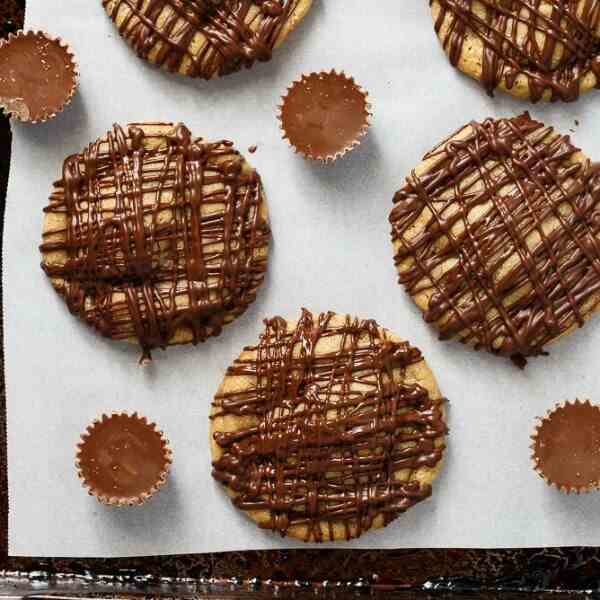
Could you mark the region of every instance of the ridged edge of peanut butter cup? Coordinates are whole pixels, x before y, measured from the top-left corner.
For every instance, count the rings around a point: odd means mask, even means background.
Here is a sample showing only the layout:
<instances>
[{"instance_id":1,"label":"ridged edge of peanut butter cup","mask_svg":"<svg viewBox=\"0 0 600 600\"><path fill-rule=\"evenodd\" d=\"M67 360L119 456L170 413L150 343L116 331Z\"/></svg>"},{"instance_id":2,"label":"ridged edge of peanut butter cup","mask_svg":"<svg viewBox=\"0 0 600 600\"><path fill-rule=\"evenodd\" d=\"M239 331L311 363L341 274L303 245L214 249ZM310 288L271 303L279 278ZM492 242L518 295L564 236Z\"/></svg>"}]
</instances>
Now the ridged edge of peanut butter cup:
<instances>
[{"instance_id":1,"label":"ridged edge of peanut butter cup","mask_svg":"<svg viewBox=\"0 0 600 600\"><path fill-rule=\"evenodd\" d=\"M55 37L41 30L20 30L15 33L10 33L8 37L0 40L0 56L2 51L17 39L30 38L42 38L50 43L63 50L72 66L72 79L70 87L63 100L59 105L50 107L39 114L32 115L25 102L3 97L0 90L0 107L10 119L33 124L45 122L54 118L64 110L71 102L77 90L79 82L79 70L75 55L69 44L60 37Z\"/></svg>"},{"instance_id":2,"label":"ridged edge of peanut butter cup","mask_svg":"<svg viewBox=\"0 0 600 600\"><path fill-rule=\"evenodd\" d=\"M538 417L534 432L530 437L533 443L530 445L532 466L535 471L549 486L567 494L575 493L579 494L594 491L600 488L600 407L589 400L581 401L577 399L573 402L568 401L557 403L542 417ZM577 464L583 454L598 455L596 468L592 469L595 473L594 477L586 476L579 468ZM585 448L577 447L577 442L582 443L584 431L581 426L589 423L591 427L587 429L588 437L592 435L598 439L598 444L589 445ZM568 474L559 477L555 471L564 469ZM593 434L590 430L594 424L597 429ZM563 457L558 466L556 456ZM546 456L549 451L554 452L552 457ZM595 419L594 423L589 422L589 417Z\"/></svg>"},{"instance_id":3,"label":"ridged edge of peanut butter cup","mask_svg":"<svg viewBox=\"0 0 600 600\"><path fill-rule=\"evenodd\" d=\"M282 135L282 139L286 140L296 154L300 154L306 159L320 162L324 164L329 164L341 158L359 146L372 124L372 108L368 92L355 81L354 77L348 75L343 71L338 71L331 69L301 75L299 79L293 81L287 88L285 94L281 97L281 101L277 108L278 112L277 117ZM355 94L359 94L363 103L362 122L352 133L351 140L340 145L339 149L323 152L312 150L301 143L290 130L290 126L286 122L285 114L286 107L294 93L310 84L311 78L325 78L336 81L342 86L346 85Z\"/></svg>"},{"instance_id":4,"label":"ridged edge of peanut butter cup","mask_svg":"<svg viewBox=\"0 0 600 600\"><path fill-rule=\"evenodd\" d=\"M150 421L145 417L136 412L121 411L108 414L104 413L90 424L81 436L77 446L75 465L79 479L90 496L94 496L99 502L105 505L118 507L142 505L159 491L166 483L172 463L172 452L168 440L163 431L157 428L156 423ZM146 428L149 434L158 438L163 455L164 464L156 479L155 483L148 487L147 491L127 497L120 497L101 491L85 473L87 469L82 458L83 449L91 437L96 433L98 428L106 423L120 418L132 420Z\"/></svg>"}]
</instances>

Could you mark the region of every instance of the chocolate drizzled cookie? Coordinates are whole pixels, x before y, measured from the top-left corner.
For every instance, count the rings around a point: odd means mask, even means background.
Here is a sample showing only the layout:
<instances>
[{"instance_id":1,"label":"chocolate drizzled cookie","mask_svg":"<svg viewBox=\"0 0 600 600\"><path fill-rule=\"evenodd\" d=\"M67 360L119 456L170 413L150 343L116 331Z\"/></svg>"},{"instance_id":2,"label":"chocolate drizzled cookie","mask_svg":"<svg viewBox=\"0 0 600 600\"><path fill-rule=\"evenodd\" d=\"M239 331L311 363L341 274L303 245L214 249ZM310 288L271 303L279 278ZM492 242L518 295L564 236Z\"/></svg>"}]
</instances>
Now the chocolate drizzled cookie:
<instances>
[{"instance_id":1,"label":"chocolate drizzled cookie","mask_svg":"<svg viewBox=\"0 0 600 600\"><path fill-rule=\"evenodd\" d=\"M577 99L580 93L600 86L600 1L594 0L431 0L435 29L452 64L468 75L479 80L490 94L497 88L519 97L528 98L535 102L541 99L571 101Z\"/></svg>"},{"instance_id":2,"label":"chocolate drizzled cookie","mask_svg":"<svg viewBox=\"0 0 600 600\"><path fill-rule=\"evenodd\" d=\"M470 345L513 358L522 366L525 357L544 354L544 345L582 325L600 303L600 170L571 143L570 139L524 114L516 118L471 122L428 153L395 196L390 219L399 279L423 311L425 319L438 327L441 339L457 338Z\"/></svg>"},{"instance_id":3,"label":"chocolate drizzled cookie","mask_svg":"<svg viewBox=\"0 0 600 600\"><path fill-rule=\"evenodd\" d=\"M129 43L139 56L172 72L178 72L187 76L207 79L228 74L252 66L256 61L270 61L273 51L301 21L310 8L313 0L144 0L102 0L105 9L118 28L121 35Z\"/></svg>"},{"instance_id":4,"label":"chocolate drizzled cookie","mask_svg":"<svg viewBox=\"0 0 600 600\"><path fill-rule=\"evenodd\" d=\"M431 484L441 466L446 431L443 402L432 374L418 350L371 321L328 313L313 314L304 309L298 322L290 322L278 317L264 322L266 326L257 346L246 348L230 368L214 400L212 414L213 476L225 486L235 505L246 513L262 527L309 542L356 538L369 529L382 527L431 494Z\"/></svg>"},{"instance_id":5,"label":"chocolate drizzled cookie","mask_svg":"<svg viewBox=\"0 0 600 600\"><path fill-rule=\"evenodd\" d=\"M150 358L151 349L177 343L200 342L220 333L222 326L244 312L255 296L266 269L270 232L260 178L228 141L208 142L194 138L184 125L146 123L115 127L104 137L64 161L62 179L56 183L46 213L41 250L44 270L73 313L84 319L104 336L119 340L138 340L146 358Z\"/></svg>"}]
</instances>

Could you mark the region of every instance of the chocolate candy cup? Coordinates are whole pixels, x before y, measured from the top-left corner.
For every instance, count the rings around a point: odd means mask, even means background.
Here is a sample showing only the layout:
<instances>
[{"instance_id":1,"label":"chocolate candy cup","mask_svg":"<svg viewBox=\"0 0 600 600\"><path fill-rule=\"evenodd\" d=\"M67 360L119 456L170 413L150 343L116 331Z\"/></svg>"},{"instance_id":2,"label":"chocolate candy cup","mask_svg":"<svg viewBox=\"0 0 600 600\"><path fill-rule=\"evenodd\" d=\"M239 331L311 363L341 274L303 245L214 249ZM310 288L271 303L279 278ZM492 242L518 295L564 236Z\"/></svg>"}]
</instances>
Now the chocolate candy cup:
<instances>
[{"instance_id":1,"label":"chocolate candy cup","mask_svg":"<svg viewBox=\"0 0 600 600\"><path fill-rule=\"evenodd\" d=\"M69 103L76 91L78 78L77 68L73 54L68 45L59 38L54 38L41 31L20 31L15 35L9 35L8 39L0 41L0 105L9 116L21 121L35 123L45 121L54 117Z\"/></svg>"},{"instance_id":2,"label":"chocolate candy cup","mask_svg":"<svg viewBox=\"0 0 600 600\"><path fill-rule=\"evenodd\" d=\"M172 454L164 434L145 418L135 413L131 414L123 412L108 416L104 414L90 425L82 436L77 448L76 465L79 477L84 487L103 504L112 506L141 505L152 496L165 484L172 460Z\"/></svg>"},{"instance_id":3,"label":"chocolate candy cup","mask_svg":"<svg viewBox=\"0 0 600 600\"><path fill-rule=\"evenodd\" d=\"M600 487L600 407L593 404L588 400L584 402L577 400L573 403L565 402L556 406L540 419L532 437L532 459L535 471L549 484L566 493L574 493L588 492Z\"/></svg>"},{"instance_id":4,"label":"chocolate candy cup","mask_svg":"<svg viewBox=\"0 0 600 600\"><path fill-rule=\"evenodd\" d=\"M43 223L42 266L57 292L65 299L71 313L79 316L106 338L140 343L143 362L149 361L153 350L176 344L199 343L221 333L222 328L244 312L253 301L266 272L270 234L266 204L260 177L226 139L213 142L194 137L183 124L137 123L122 127L117 125L96 142L65 160L61 179L56 182Z\"/></svg>"}]
</instances>

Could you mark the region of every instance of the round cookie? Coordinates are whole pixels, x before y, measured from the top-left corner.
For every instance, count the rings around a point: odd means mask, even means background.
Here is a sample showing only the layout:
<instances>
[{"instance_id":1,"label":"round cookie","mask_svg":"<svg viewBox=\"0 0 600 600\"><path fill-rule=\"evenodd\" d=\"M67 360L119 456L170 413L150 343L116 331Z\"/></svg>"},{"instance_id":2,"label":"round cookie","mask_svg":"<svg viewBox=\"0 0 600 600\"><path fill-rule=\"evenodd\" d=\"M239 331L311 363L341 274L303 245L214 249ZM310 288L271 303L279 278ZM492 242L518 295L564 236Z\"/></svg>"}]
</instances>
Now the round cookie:
<instances>
[{"instance_id":1,"label":"round cookie","mask_svg":"<svg viewBox=\"0 0 600 600\"><path fill-rule=\"evenodd\" d=\"M418 350L374 322L330 313L314 314L304 309L298 321L287 321L279 317L266 321L258 345L246 348L228 370L214 400L211 413L211 448L214 478L223 484L233 503L263 528L306 541L316 542L356 538L369 529L382 528L406 510L431 494L431 484L441 468L446 432L444 403L432 373Z\"/></svg>"},{"instance_id":2,"label":"round cookie","mask_svg":"<svg viewBox=\"0 0 600 600\"><path fill-rule=\"evenodd\" d=\"M404 187L396 193L390 218L398 278L423 312L425 319L439 329L441 339L458 339L477 348L513 358L519 366L525 366L525 357L545 354L544 346L584 324L600 303L600 170L571 143L570 139L524 114L515 118L471 122L431 150L407 178Z\"/></svg>"},{"instance_id":3,"label":"round cookie","mask_svg":"<svg viewBox=\"0 0 600 600\"><path fill-rule=\"evenodd\" d=\"M582 93L600 85L600 7L597 0L466 0L430 0L436 32L451 63L469 76L480 81L491 96L496 88L518 97L533 100L554 100L573 101Z\"/></svg>"},{"instance_id":4,"label":"round cookie","mask_svg":"<svg viewBox=\"0 0 600 600\"><path fill-rule=\"evenodd\" d=\"M62 178L56 183L45 213L42 245L42 268L71 311L108 338L139 342L146 360L154 348L190 342L195 344L220 333L223 326L244 312L253 299L266 271L270 230L261 179L228 141L207 142L193 137L184 125L141 123L122 127L117 125L102 138L64 161Z\"/></svg>"},{"instance_id":5,"label":"round cookie","mask_svg":"<svg viewBox=\"0 0 600 600\"><path fill-rule=\"evenodd\" d=\"M251 66L258 61L264 62L271 59L272 51L283 43L288 34L300 23L311 7L311 0L103 0L103 6L123 37L140 57L168 70L192 77L207 79L232 73Z\"/></svg>"}]
</instances>

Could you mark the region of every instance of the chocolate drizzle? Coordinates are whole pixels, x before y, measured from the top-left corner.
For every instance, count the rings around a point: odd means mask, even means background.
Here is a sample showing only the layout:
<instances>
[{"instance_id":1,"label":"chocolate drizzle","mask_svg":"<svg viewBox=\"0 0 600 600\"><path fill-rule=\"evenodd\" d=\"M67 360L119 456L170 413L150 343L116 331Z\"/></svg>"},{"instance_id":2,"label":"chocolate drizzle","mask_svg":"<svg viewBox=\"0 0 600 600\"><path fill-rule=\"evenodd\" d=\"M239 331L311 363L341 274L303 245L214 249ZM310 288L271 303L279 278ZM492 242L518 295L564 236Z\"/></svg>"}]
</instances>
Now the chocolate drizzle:
<instances>
[{"instance_id":1,"label":"chocolate drizzle","mask_svg":"<svg viewBox=\"0 0 600 600\"><path fill-rule=\"evenodd\" d=\"M526 113L516 118L472 122L425 156L426 166L408 177L406 184L396 195L390 218L400 280L424 310L425 319L439 326L441 339L457 338L478 348L513 357L523 365L523 357L544 354L544 345L576 326L581 326L600 301L600 166L584 158L566 136L558 135L553 129L533 120Z\"/></svg>"},{"instance_id":2,"label":"chocolate drizzle","mask_svg":"<svg viewBox=\"0 0 600 600\"><path fill-rule=\"evenodd\" d=\"M40 248L43 255L43 269L66 300L70 310L84 319L105 336L115 339L138 339L147 359L152 349L179 342L199 342L219 333L223 325L242 313L254 299L265 272L270 229L267 222L260 179L226 140L212 143L192 139L190 132L184 125L140 124L122 128L117 125L102 139L65 161L62 180L57 182L48 207L43 243Z\"/></svg>"},{"instance_id":3,"label":"chocolate drizzle","mask_svg":"<svg viewBox=\"0 0 600 600\"><path fill-rule=\"evenodd\" d=\"M573 101L579 96L583 80L591 75L595 78L587 87L600 87L600 2L596 0L480 0L431 0L438 10L435 27L452 64L457 67L466 47L471 51L474 37L483 45L480 57L475 58L481 63L481 81L490 95L499 85L511 92L518 77L524 76L528 84L530 97L533 102L543 99Z\"/></svg>"},{"instance_id":4,"label":"chocolate drizzle","mask_svg":"<svg viewBox=\"0 0 600 600\"><path fill-rule=\"evenodd\" d=\"M419 469L436 467L442 458L445 427L441 398L432 399L426 389L407 376L407 370L423 360L420 352L405 342L394 341L375 322L337 316L332 313L314 315L304 309L298 323L292 328L280 317L268 320L258 346L248 348L227 372L227 377L244 378L244 382L228 391L227 379L214 400L212 418L238 419L236 429L225 432L215 427L214 439L220 450L213 464L213 476L231 489L235 496L233 502L240 510L265 511L268 516L259 525L285 535L300 528L306 541L357 537L373 526L383 526L431 493L431 487L414 476ZM335 535L336 526L344 533Z\"/></svg>"},{"instance_id":5,"label":"chocolate drizzle","mask_svg":"<svg viewBox=\"0 0 600 600\"><path fill-rule=\"evenodd\" d=\"M109 16L118 23L121 35L126 38L139 56L171 71L206 79L231 73L249 67L257 61L268 61L284 29L299 13L304 0L147 0L102 0Z\"/></svg>"}]
</instances>

